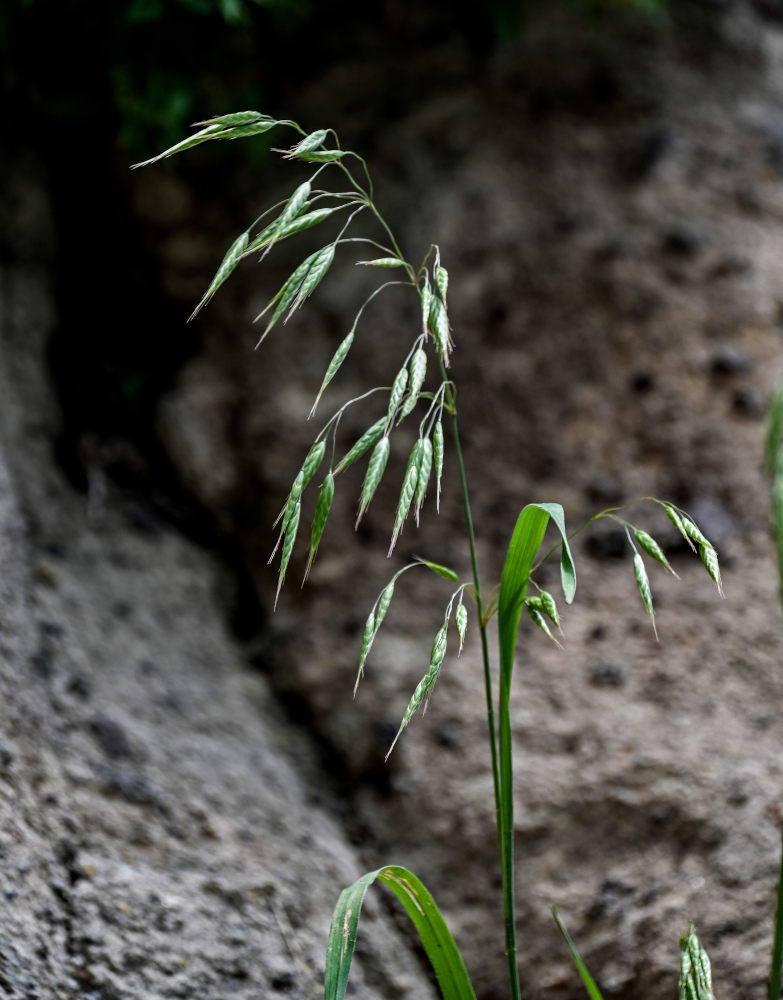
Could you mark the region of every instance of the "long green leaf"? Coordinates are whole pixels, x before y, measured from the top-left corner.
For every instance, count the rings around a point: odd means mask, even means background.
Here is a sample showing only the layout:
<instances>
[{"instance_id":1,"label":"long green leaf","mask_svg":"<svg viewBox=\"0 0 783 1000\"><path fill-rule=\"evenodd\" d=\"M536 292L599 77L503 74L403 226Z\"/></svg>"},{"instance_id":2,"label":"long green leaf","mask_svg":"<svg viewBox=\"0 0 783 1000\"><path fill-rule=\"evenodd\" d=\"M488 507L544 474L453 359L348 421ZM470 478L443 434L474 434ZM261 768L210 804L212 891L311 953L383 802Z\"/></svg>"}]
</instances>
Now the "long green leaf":
<instances>
[{"instance_id":1,"label":"long green leaf","mask_svg":"<svg viewBox=\"0 0 783 1000\"><path fill-rule=\"evenodd\" d=\"M566 928L558 916L557 910L553 907L552 910L553 917L569 949L574 962L589 996L593 1000L603 1000L602 996L598 988L578 952Z\"/></svg>"},{"instance_id":2,"label":"long green leaf","mask_svg":"<svg viewBox=\"0 0 783 1000\"><path fill-rule=\"evenodd\" d=\"M543 539L550 517L555 524L562 538L561 580L566 603L572 603L576 587L576 576L565 527L562 505L554 503L538 503L528 505L520 513L509 547L502 575L499 599L499 629L501 660L501 669L505 684L510 684L510 680L519 621L533 562Z\"/></svg>"},{"instance_id":3,"label":"long green leaf","mask_svg":"<svg viewBox=\"0 0 783 1000\"><path fill-rule=\"evenodd\" d=\"M328 941L325 980L325 1000L344 1000L352 961L362 904L368 888L378 879L395 893L416 927L427 955L433 967L444 1000L475 1000L475 994L459 951L431 895L421 881L406 868L392 865L366 874L342 892L333 914Z\"/></svg>"},{"instance_id":4,"label":"long green leaf","mask_svg":"<svg viewBox=\"0 0 783 1000\"><path fill-rule=\"evenodd\" d=\"M555 523L562 537L561 579L566 600L569 604L574 598L576 578L566 533L562 507L552 502L527 505L520 514L510 543L501 579L498 610L498 623L500 646L500 688L498 704L498 737L499 779L498 784L499 840L503 881L506 945L513 996L518 996L518 972L516 964L516 933L514 915L514 822L513 769L510 712L510 694L517 632L534 559L543 539L550 517Z\"/></svg>"}]
</instances>

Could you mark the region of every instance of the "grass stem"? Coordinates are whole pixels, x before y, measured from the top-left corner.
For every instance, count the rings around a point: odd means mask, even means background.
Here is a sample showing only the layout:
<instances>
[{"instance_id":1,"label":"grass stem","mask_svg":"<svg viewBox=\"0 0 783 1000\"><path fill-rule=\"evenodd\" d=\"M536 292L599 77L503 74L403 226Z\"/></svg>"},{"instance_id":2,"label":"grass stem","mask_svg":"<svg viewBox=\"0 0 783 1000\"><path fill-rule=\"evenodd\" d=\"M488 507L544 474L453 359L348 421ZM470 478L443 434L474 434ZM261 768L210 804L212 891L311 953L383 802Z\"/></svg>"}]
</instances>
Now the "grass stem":
<instances>
[{"instance_id":1,"label":"grass stem","mask_svg":"<svg viewBox=\"0 0 783 1000\"><path fill-rule=\"evenodd\" d=\"M512 1000L522 1000L517 961L515 900L514 892L512 770L510 723L508 719L508 698L505 707L505 724L501 718L501 743L499 760L487 627L482 598L474 528L469 497L466 472L460 441L455 396L451 388L447 393L451 411L452 433L460 483L473 578L482 650L487 715L498 840L501 865L506 935L506 947ZM502 795L504 788L508 789L512 804L510 811ZM441 359L442 376L446 379L445 370Z\"/></svg>"}]
</instances>

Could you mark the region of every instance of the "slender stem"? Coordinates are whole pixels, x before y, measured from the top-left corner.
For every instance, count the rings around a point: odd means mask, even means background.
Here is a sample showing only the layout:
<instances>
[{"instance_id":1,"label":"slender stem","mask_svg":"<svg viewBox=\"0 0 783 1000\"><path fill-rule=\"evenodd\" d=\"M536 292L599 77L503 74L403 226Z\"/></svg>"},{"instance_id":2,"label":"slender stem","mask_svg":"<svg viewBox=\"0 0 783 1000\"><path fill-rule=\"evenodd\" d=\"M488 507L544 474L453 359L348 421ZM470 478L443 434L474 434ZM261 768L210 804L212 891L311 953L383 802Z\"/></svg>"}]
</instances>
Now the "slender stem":
<instances>
[{"instance_id":1,"label":"slender stem","mask_svg":"<svg viewBox=\"0 0 783 1000\"><path fill-rule=\"evenodd\" d=\"M470 504L466 474L460 441L454 390L450 387L447 392L447 402L452 414L452 432L459 475L471 562L481 641L484 672L485 692L499 851L501 864L506 935L506 953L508 961L512 1000L520 1000L521 994L517 962L515 902L514 893L512 769L508 698L501 699L501 763L498 757L498 747L487 631L480 581L474 529ZM512 804L504 803L503 790L508 793L505 797ZM441 367L444 381L446 377L441 358Z\"/></svg>"},{"instance_id":2,"label":"slender stem","mask_svg":"<svg viewBox=\"0 0 783 1000\"><path fill-rule=\"evenodd\" d=\"M781 991L781 967L783 963L783 850L781 856L781 865L778 883L774 930L773 948L769 979L768 1000L779 1000Z\"/></svg>"},{"instance_id":3,"label":"slender stem","mask_svg":"<svg viewBox=\"0 0 783 1000\"><path fill-rule=\"evenodd\" d=\"M503 880L503 889L507 958L513 1000L520 1000L521 995L517 959L515 905L514 852L513 758L510 713L510 683L501 676L499 702L500 799L499 838Z\"/></svg>"}]
</instances>

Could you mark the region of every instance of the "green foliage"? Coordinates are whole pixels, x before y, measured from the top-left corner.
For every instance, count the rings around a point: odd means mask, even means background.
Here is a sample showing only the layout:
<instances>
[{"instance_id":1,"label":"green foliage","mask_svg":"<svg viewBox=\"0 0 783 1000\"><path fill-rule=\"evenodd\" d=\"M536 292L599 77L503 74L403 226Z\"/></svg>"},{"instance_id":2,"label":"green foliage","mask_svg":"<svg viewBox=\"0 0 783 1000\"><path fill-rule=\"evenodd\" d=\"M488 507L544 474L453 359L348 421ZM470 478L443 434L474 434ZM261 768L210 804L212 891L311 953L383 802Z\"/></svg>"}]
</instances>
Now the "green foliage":
<instances>
[{"instance_id":1,"label":"green foliage","mask_svg":"<svg viewBox=\"0 0 783 1000\"><path fill-rule=\"evenodd\" d=\"M325 279L335 258L360 243L381 255L358 263L402 274L381 284L360 307L350 329L337 345L322 380L313 411L336 375L357 335L362 314L388 287L403 286L418 298L420 318L394 367L390 385L375 387L341 405L321 428L295 479L280 515L278 596L296 547L304 493L326 459L326 471L314 508L305 575L316 556L341 473L354 463L367 461L358 503L357 523L371 505L404 421L413 423L414 439L400 483L389 556L408 519L418 519L433 472L437 505L445 456L444 420L450 427L465 519L465 541L472 568L471 578L463 580L450 568L422 559L396 570L366 618L359 658L357 686L402 574L421 566L454 588L433 641L423 674L405 708L389 754L420 708L425 708L446 662L452 618L461 649L467 626L466 593L475 600L483 663L504 904L505 943L512 1000L521 996L516 956L512 742L510 707L515 652L523 607L538 628L554 639L549 623L560 631L560 618L554 597L538 585L534 576L543 562L559 548L561 584L566 605L574 600L577 580L570 540L596 520L609 517L625 527L636 585L655 629L651 583L642 554L674 573L660 546L648 532L621 517L621 507L601 511L574 532L567 532L563 507L553 502L527 504L521 511L511 536L495 603L484 605L466 473L460 443L455 383L448 374L453 344L447 301L449 278L436 245L431 246L417 267L406 258L375 203L367 165L359 155L342 149L336 135L327 128L308 133L295 123L254 112L240 112L199 122L200 130L144 163L172 156L201 143L261 134L279 127L294 130L300 138L284 154L285 160L313 166L310 175L288 198L251 224L229 248L197 309L201 309L251 250L269 252L277 241L314 226L342 209L341 227L291 273L258 318L271 313L259 344L285 315L289 319ZM327 952L326 1000L340 1000L345 992L362 902L368 886L377 878L395 891L415 923L446 998L473 1000L473 992L455 945L425 887L406 869L387 867L364 876L342 894L335 911ZM645 498L663 508L720 589L719 559L712 545L688 514L669 503ZM348 408L360 406L374 411L364 432L337 463L339 423ZM486 626L495 612L499 622L499 690L494 696ZM601 997L560 921L556 918L592 1000ZM708 964L689 937L689 968L702 976ZM372 235L353 235L357 218L373 223ZM554 528L555 544L541 553L549 525ZM706 993L695 993L687 1000L708 1000ZM263 219L277 212L271 224Z\"/></svg>"},{"instance_id":2,"label":"green foliage","mask_svg":"<svg viewBox=\"0 0 783 1000\"><path fill-rule=\"evenodd\" d=\"M324 1000L343 1000L347 986L363 900L370 885L377 880L392 890L401 902L415 926L427 955L433 967L444 1000L475 1000L475 995L459 951L430 893L419 879L405 868L398 866L386 866L363 876L342 892L334 911L330 929L327 949Z\"/></svg>"},{"instance_id":3,"label":"green foliage","mask_svg":"<svg viewBox=\"0 0 783 1000\"><path fill-rule=\"evenodd\" d=\"M603 1000L602 996L596 984L581 957L563 922L561 920L557 912L556 908L552 907L552 912L554 920L564 939L571 954L573 960L588 994L591 1000Z\"/></svg>"}]
</instances>

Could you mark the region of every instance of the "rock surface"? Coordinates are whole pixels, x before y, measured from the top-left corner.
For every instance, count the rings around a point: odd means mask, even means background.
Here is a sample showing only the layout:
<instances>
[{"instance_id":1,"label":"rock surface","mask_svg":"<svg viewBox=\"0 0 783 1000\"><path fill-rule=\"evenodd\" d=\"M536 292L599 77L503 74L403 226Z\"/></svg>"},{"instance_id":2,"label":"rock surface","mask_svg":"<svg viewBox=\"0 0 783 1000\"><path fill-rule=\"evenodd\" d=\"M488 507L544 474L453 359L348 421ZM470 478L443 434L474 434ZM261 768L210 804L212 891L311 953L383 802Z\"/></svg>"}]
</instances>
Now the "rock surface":
<instances>
[{"instance_id":1,"label":"rock surface","mask_svg":"<svg viewBox=\"0 0 783 1000\"><path fill-rule=\"evenodd\" d=\"M381 198L416 260L436 238L451 275L449 301L457 345L453 365L485 573L496 580L518 509L530 499L561 499L573 526L606 505L657 494L690 508L720 547L727 599L722 603L699 561L678 547L667 520L649 506L630 515L669 545L680 581L652 572L661 643L657 644L634 586L629 557L578 546L581 597L565 617L566 651L562 654L536 633L523 638L514 704L521 964L528 997L570 998L578 987L547 910L556 902L607 997L671 996L678 962L677 937L693 918L714 960L717 989L729 996L759 996L768 965L779 836L783 634L767 522L766 484L760 470L766 403L780 370L783 186L769 149L783 86L783 34L740 2L708 14L698 4L672 5L674 28L627 35L622 45L564 37L546 18L495 54L477 84L438 89L367 148ZM426 880L449 915L482 998L505 996L489 769L476 630L460 660L450 652L426 718L412 724L384 771L381 760L419 678L450 591L412 573L401 582L355 703L349 699L363 619L391 572L416 553L470 572L459 538L461 513L451 464L440 519L428 508L419 531L407 527L390 567L384 558L407 443L401 439L375 506L356 539L351 538L359 475L339 489L317 567L303 593L287 588L259 656L281 689L307 701L314 727L343 762L374 858L401 857ZM253 483L257 518L246 518L250 498L239 489L216 512L240 534L262 603L271 604L275 575L263 568L272 522L313 436L305 418L326 364L364 296L364 276L345 276L346 266L322 284L302 317L271 337L251 363L252 331L223 318L204 323L207 351L185 371L162 411L161 431L184 475L212 490L196 470L216 466L222 482ZM376 384L389 385L408 347L415 317L393 295L369 316L324 411ZM255 315L298 260L282 249L247 285L239 278L229 309ZM308 123L339 120L339 79L302 102ZM178 447L176 430L195 407L211 430L195 447ZM378 414L368 410L341 423L346 447ZM242 405L227 411L222 388L228 382ZM372 102L374 75L369 70L358 86ZM448 77L447 56L434 52L432 62ZM757 405L736 406L743 393Z\"/></svg>"},{"instance_id":2,"label":"rock surface","mask_svg":"<svg viewBox=\"0 0 783 1000\"><path fill-rule=\"evenodd\" d=\"M45 249L48 218L39 188L17 175L13 191L31 211L44 248L20 248L13 265L3 266L0 318L0 565L0 988L6 997L48 1000L125 1000L173 997L316 997L321 991L326 934L339 890L360 874L360 862L339 824L340 798L301 729L287 723L265 680L249 667L226 625L227 573L217 560L129 501L109 482L94 481L88 497L72 490L52 460L60 420L46 373L45 344L53 322ZM376 900L367 900L367 932L357 951L356 988L371 997L432 995L416 964L388 956L406 954L406 946Z\"/></svg>"}]
</instances>

